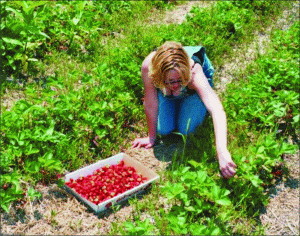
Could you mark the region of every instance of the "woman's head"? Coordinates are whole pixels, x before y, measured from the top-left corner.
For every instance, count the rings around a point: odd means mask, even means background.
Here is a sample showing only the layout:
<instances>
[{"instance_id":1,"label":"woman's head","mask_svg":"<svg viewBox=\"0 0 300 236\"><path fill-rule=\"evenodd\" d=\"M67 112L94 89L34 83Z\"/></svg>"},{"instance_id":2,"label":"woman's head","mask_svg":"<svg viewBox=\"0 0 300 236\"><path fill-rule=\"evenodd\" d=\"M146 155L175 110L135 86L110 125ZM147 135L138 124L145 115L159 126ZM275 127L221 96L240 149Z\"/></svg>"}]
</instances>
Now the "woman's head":
<instances>
[{"instance_id":1,"label":"woman's head","mask_svg":"<svg viewBox=\"0 0 300 236\"><path fill-rule=\"evenodd\" d=\"M169 85L174 85L174 81L181 81L181 86L186 86L189 82L191 77L190 70L190 66L188 54L186 52L183 48L181 44L174 42L169 41L164 43L161 47L160 46L152 59L149 72L149 75L153 80L154 85L159 88L162 89ZM176 78L172 78L172 75L177 75Z\"/></svg>"}]
</instances>

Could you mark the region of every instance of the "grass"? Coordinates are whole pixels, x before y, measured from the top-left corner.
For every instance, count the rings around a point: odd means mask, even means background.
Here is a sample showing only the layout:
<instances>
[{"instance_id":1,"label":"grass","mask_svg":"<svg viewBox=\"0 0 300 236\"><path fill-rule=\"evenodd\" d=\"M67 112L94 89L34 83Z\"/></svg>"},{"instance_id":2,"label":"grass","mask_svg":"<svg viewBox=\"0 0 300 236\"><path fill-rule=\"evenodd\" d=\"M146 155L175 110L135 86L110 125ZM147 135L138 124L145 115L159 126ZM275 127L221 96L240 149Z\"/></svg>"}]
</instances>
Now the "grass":
<instances>
[{"instance_id":1,"label":"grass","mask_svg":"<svg viewBox=\"0 0 300 236\"><path fill-rule=\"evenodd\" d=\"M269 24L271 20L279 15L279 11L271 14L260 14L251 20L251 9L242 12L244 28L235 27L236 33L230 35L229 20L232 15L236 17L235 8L229 3L226 10L219 2L204 11L195 8L191 13L196 17L188 17L188 21L180 25L145 25L143 19L151 15L151 6L135 3L137 6L133 23L128 24L126 14L113 18L115 23L121 21L112 31L120 34L109 34L104 37L100 36L90 43L97 49L92 55L76 52L69 52L50 50L51 57L45 60L45 64L41 63L37 64L37 69L41 74L54 73L53 85L57 91L54 96L66 99L71 98L73 107L82 99L86 105L93 105L87 102L98 98L97 93L104 95L101 90L95 90L99 85L103 84L107 86L110 81L115 88L120 88L124 85L117 83L128 76L125 72L128 70L133 73L135 77L139 77L139 66L144 58L155 46L159 46L164 40L176 40L185 45L204 44L216 68L220 68L225 62L225 56L234 58L233 48L241 43L247 44L253 40L252 32L257 29L262 30ZM125 131L121 138L111 132L111 140L107 137L102 144L107 148L96 147L90 148L90 139L85 137L95 130L89 125L78 123L74 126L78 136L71 143L72 148L66 151L68 156L74 159L72 168L75 169L94 161L91 157L97 150L99 159L120 151L119 143L124 143L123 149L129 147L129 142L137 133L146 131L145 122L142 127L137 127L134 122L130 124L136 129ZM178 151L177 159L184 159L185 163L192 159L207 164L206 170L213 180L223 186L230 187L217 175L218 169L218 164L213 158L216 152L215 150L212 120L208 117L195 136L190 137L191 141L183 153ZM134 218L136 222L143 229L149 227L142 224L141 214L145 212L152 216L157 224L154 230L160 234L175 233L166 227L167 220L166 215L171 206L166 208L160 193L160 189L167 180L176 183L179 179L174 178L173 172L183 167L172 164L172 171L161 172L162 179L153 189L150 194L138 201L129 201L136 210ZM235 158L253 155L253 151L249 146L259 145L260 132L245 125L239 125L229 122L229 147ZM262 229L251 215L251 211L243 204L240 209L231 209L228 214L233 216L228 221L228 227L221 227L224 232L244 234L255 233L260 234ZM47 94L41 85L30 84L20 88L20 92L26 94L26 98L34 104L41 104ZM129 115L129 119L145 119L138 99L142 97L142 86L139 78L130 78L129 82L133 82L135 86L127 88L134 91L132 95L138 97L133 99L134 107L138 108L137 112ZM253 68L258 68L259 64L253 63L251 66L240 72L236 76L254 74ZM123 222L115 223L110 234L116 234L120 232L126 233L123 229ZM61 112L56 119L64 122L68 121ZM225 17L225 21L218 25L217 20ZM207 35L196 33L200 29L208 34ZM48 99L49 108L56 108ZM19 88L12 85L11 92ZM216 37L223 31L227 34ZM233 24L237 23L237 18L233 18ZM104 63L108 64L104 69L101 67ZM68 163L69 159L65 157L64 162ZM112 48L119 48L119 50L112 50ZM220 211L221 216L225 211ZM127 104L125 99L123 104ZM177 163L174 158L173 163ZM120 30L125 27L124 31ZM81 82L85 80L89 82ZM114 88L110 88L112 92Z\"/></svg>"}]
</instances>

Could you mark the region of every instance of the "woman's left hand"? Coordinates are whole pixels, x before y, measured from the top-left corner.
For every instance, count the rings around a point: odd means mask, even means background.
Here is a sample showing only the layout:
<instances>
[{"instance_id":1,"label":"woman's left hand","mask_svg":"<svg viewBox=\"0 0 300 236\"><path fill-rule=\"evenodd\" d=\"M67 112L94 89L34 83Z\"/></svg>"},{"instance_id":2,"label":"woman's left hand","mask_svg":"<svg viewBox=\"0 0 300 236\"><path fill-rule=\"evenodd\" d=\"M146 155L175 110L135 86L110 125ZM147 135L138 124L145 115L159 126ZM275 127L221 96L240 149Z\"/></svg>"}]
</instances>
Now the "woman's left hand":
<instances>
[{"instance_id":1,"label":"woman's left hand","mask_svg":"<svg viewBox=\"0 0 300 236\"><path fill-rule=\"evenodd\" d=\"M132 142L132 147L135 148L145 147L146 149L153 148L151 147L155 146L155 140L150 138L151 137L146 137L144 138L139 138L135 139L133 143Z\"/></svg>"},{"instance_id":2,"label":"woman's left hand","mask_svg":"<svg viewBox=\"0 0 300 236\"><path fill-rule=\"evenodd\" d=\"M223 177L227 179L228 179L234 176L236 172L236 166L234 162L232 161L231 156L228 150L224 151L226 152L220 152L218 155L219 163L219 167L221 171Z\"/></svg>"}]
</instances>

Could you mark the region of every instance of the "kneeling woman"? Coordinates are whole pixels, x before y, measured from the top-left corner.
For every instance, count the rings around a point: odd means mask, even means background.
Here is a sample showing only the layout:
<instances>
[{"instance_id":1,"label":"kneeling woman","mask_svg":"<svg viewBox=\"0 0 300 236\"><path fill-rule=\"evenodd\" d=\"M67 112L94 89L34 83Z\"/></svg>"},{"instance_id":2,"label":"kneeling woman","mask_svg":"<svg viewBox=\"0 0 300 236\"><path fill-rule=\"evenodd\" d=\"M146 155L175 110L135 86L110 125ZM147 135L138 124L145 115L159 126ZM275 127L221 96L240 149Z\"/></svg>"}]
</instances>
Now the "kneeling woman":
<instances>
[{"instance_id":1,"label":"kneeling woman","mask_svg":"<svg viewBox=\"0 0 300 236\"><path fill-rule=\"evenodd\" d=\"M149 136L144 138L137 138L133 143L133 147L138 148L142 147L149 148L154 147L157 134L163 135L167 135L176 129L183 134L187 134L195 132L198 126L202 124L207 111L211 114L213 120L216 142L217 154L222 175L226 178L232 177L235 173L235 165L227 148L227 131L226 116L221 103L216 94L212 88L213 84L212 82L213 68L205 54L204 48L198 47L183 47L179 44L175 42L166 42L156 51L149 54L143 62L142 67L142 78L144 83L145 91L144 102L149 131Z\"/></svg>"}]
</instances>

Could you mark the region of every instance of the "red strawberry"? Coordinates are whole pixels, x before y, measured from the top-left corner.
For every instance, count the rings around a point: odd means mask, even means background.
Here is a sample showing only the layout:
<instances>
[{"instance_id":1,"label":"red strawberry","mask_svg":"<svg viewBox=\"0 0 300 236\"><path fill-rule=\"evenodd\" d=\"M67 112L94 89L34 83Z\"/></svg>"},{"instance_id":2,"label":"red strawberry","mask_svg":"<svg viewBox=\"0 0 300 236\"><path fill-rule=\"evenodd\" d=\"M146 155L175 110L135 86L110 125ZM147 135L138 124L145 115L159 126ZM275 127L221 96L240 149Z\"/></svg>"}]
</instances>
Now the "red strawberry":
<instances>
[{"instance_id":1,"label":"red strawberry","mask_svg":"<svg viewBox=\"0 0 300 236\"><path fill-rule=\"evenodd\" d=\"M124 166L124 162L125 161L121 160L118 165L122 167Z\"/></svg>"}]
</instances>

